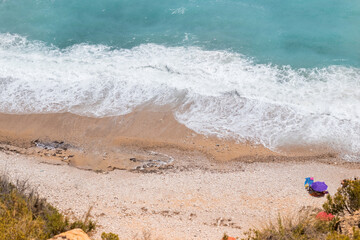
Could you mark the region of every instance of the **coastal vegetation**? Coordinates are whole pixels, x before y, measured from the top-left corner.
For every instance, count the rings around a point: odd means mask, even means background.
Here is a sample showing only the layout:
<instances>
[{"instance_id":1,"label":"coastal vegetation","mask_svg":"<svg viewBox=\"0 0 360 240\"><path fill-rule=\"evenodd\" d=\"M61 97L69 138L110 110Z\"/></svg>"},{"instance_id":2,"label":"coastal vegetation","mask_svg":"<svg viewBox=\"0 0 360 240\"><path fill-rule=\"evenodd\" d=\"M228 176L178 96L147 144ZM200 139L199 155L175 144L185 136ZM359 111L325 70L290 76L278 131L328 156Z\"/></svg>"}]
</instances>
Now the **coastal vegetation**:
<instances>
[{"instance_id":1,"label":"coastal vegetation","mask_svg":"<svg viewBox=\"0 0 360 240\"><path fill-rule=\"evenodd\" d=\"M0 175L0 239L5 240L13 240L38 239L36 240L48 239L58 234L72 229L79 228L88 233L95 229L96 226L95 222L89 219L91 208L82 220L71 221L50 204L43 198L42 198L25 182L17 180L15 184L11 183L6 175Z\"/></svg>"},{"instance_id":2,"label":"coastal vegetation","mask_svg":"<svg viewBox=\"0 0 360 240\"><path fill-rule=\"evenodd\" d=\"M344 180L342 183L342 187L340 187L333 197L330 195L327 196L327 202L323 206L325 211L332 214L339 214L343 215L347 213L348 214L352 214L356 211L360 209L360 180Z\"/></svg>"},{"instance_id":3,"label":"coastal vegetation","mask_svg":"<svg viewBox=\"0 0 360 240\"><path fill-rule=\"evenodd\" d=\"M303 211L297 216L284 218L279 216L276 223L269 223L261 229L251 229L243 240L327 240L360 240L360 180L344 180L341 187L337 191L334 196L328 195L326 201L323 205L323 209L310 209ZM328 214L334 214L335 216L331 219L322 219L317 217L320 211L324 211Z\"/></svg>"}]
</instances>

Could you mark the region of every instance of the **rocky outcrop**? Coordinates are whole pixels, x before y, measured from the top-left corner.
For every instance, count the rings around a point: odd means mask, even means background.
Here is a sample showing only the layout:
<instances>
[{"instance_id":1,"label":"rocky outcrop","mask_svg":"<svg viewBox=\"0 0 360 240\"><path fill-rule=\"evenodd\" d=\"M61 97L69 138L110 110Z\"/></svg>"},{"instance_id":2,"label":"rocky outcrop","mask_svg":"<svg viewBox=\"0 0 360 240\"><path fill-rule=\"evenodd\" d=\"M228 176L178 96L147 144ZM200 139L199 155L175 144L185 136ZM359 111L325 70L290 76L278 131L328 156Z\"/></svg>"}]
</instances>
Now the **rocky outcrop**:
<instances>
[{"instance_id":1,"label":"rocky outcrop","mask_svg":"<svg viewBox=\"0 0 360 240\"><path fill-rule=\"evenodd\" d=\"M341 218L339 224L339 229L341 233L352 237L353 235L353 229L357 230L358 232L360 229L360 210L359 210L354 213L354 214Z\"/></svg>"},{"instance_id":2,"label":"rocky outcrop","mask_svg":"<svg viewBox=\"0 0 360 240\"><path fill-rule=\"evenodd\" d=\"M55 236L48 240L91 240L85 232L81 229L74 229L69 231L68 231Z\"/></svg>"}]
</instances>

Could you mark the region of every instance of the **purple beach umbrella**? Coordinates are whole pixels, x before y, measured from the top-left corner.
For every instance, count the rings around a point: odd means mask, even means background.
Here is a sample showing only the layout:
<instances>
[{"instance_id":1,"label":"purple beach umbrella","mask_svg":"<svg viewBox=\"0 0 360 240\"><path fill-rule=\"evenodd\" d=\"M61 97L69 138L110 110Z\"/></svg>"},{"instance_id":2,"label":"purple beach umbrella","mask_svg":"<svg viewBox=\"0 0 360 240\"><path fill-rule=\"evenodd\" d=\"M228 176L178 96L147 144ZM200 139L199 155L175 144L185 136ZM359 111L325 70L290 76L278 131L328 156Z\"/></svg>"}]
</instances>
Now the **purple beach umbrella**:
<instances>
[{"instance_id":1,"label":"purple beach umbrella","mask_svg":"<svg viewBox=\"0 0 360 240\"><path fill-rule=\"evenodd\" d=\"M313 183L312 183L311 187L314 191L321 192L326 191L328 187L325 183L326 182L315 182Z\"/></svg>"}]
</instances>

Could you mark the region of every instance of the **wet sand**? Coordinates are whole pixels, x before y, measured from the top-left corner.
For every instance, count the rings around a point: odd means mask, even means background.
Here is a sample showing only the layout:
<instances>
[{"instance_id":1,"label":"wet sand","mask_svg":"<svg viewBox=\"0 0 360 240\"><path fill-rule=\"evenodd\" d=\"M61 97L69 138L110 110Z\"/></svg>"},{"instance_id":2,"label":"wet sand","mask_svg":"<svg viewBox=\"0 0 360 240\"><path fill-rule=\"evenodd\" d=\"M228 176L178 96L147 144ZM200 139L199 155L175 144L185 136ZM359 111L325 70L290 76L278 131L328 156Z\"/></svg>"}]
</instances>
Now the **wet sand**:
<instances>
[{"instance_id":1,"label":"wet sand","mask_svg":"<svg viewBox=\"0 0 360 240\"><path fill-rule=\"evenodd\" d=\"M143 168L154 168L163 167L171 162L174 165L189 165L179 160L179 156L200 155L208 159L208 166L211 162L224 163L237 161L242 162L254 162L262 161L266 162L283 161L303 161L316 158L320 161L324 160L332 162L336 161L337 154L328 149L314 146L289 146L276 152L270 150L260 145L256 145L248 142L244 143L237 142L233 139L220 139L213 136L206 136L198 134L176 121L172 113L165 109L142 109L123 116L99 118L80 116L71 113L18 115L14 114L0 114L0 148L28 155L40 156L51 162L65 162L70 165L81 168L102 171L117 169L124 169L131 170Z\"/></svg>"}]
</instances>

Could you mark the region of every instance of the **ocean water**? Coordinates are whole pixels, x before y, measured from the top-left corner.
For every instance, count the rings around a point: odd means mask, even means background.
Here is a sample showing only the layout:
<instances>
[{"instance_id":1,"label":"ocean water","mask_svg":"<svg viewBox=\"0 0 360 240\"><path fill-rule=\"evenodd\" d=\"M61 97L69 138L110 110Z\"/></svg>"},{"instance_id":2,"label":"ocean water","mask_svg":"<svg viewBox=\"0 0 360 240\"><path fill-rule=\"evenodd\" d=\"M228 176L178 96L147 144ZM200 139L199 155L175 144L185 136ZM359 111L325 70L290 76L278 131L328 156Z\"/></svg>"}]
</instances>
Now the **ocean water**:
<instances>
[{"instance_id":1,"label":"ocean water","mask_svg":"<svg viewBox=\"0 0 360 240\"><path fill-rule=\"evenodd\" d=\"M89 1L47 0L0 0L0 113L37 113L70 112L81 115L100 117L127 114L143 104L170 106L178 121L200 133L260 143L272 149L288 145L327 145L341 152L345 158L360 162L360 2L331 0L304 1L296 0L181 0L175 1L115 0Z\"/></svg>"}]
</instances>

